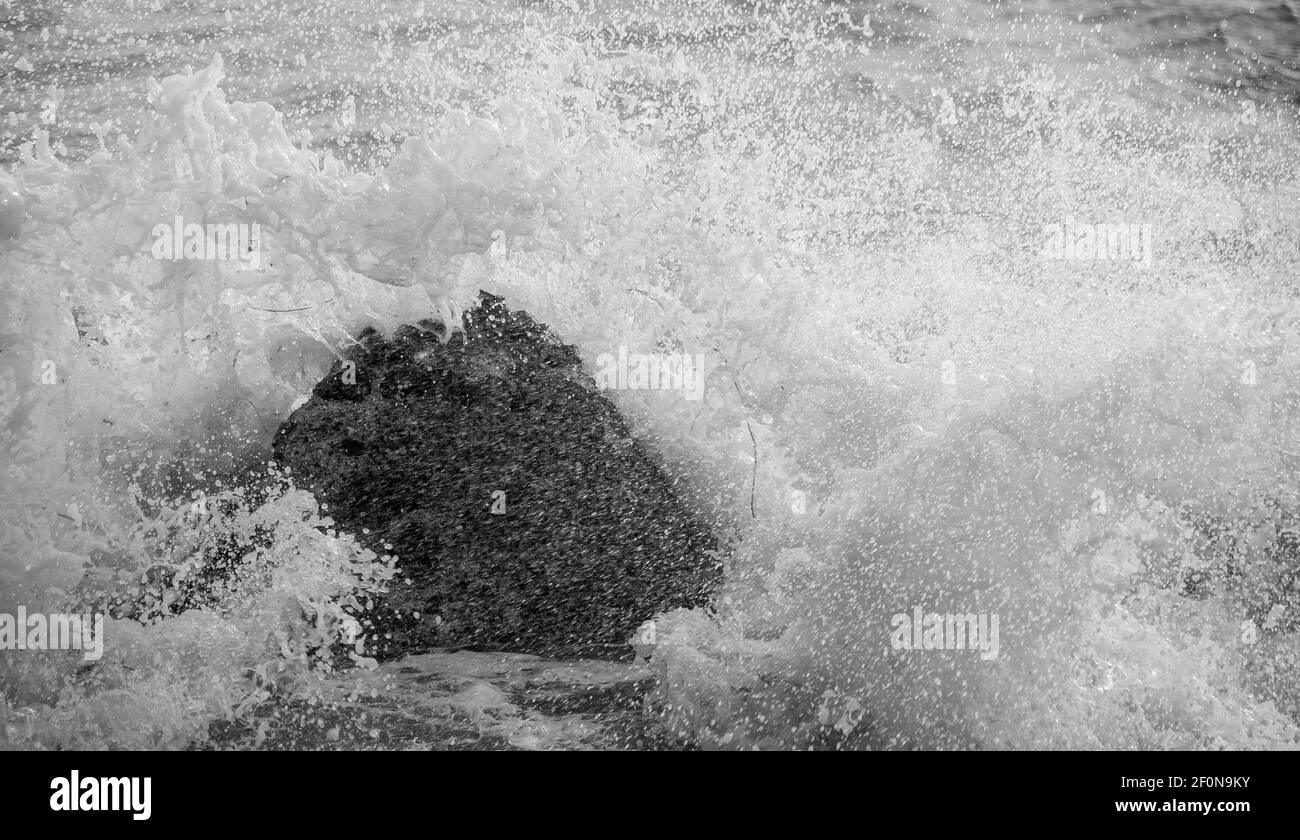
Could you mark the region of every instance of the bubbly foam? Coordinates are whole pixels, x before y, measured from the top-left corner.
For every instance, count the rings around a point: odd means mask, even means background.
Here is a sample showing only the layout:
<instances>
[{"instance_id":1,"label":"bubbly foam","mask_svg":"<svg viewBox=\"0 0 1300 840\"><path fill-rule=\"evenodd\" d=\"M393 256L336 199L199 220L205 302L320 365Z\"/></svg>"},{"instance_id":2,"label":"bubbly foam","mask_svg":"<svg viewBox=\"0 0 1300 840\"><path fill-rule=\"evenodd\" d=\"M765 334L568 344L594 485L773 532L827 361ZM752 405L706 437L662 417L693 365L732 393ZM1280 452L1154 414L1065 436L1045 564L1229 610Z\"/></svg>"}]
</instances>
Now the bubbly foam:
<instances>
[{"instance_id":1,"label":"bubbly foam","mask_svg":"<svg viewBox=\"0 0 1300 840\"><path fill-rule=\"evenodd\" d=\"M834 41L802 19L746 20L742 51L725 63L683 51L593 46L539 35L530 69L475 114L444 110L373 173L291 141L273 107L225 100L221 63L150 87L154 124L76 164L62 161L38 137L12 177L33 215L18 242L3 243L4 474L2 595L33 600L77 586L83 563L126 554L138 568L154 560L137 539L137 497L204 483L198 474L163 482L158 467L217 472L249 456L362 325L413 322L441 310L445 322L482 286L557 328L591 363L619 348L708 359L703 400L645 389L609 392L728 541L728 575L716 612L676 612L656 619L657 706L674 730L712 746L1244 748L1296 746L1297 637L1283 586L1296 494L1296 305L1284 282L1296 270L1295 153L1286 111L1264 109L1246 126L1231 107L1164 115L1123 92L1007 65L934 91L894 88L853 96L843 85L880 58L857 40ZM150 259L151 226L180 212L197 220L258 222L265 236L263 270ZM261 625L240 613L181 617L146 629L154 647L226 633L231 659L163 657L129 696L173 676L241 675L267 654L239 652ZM1000 657L989 662L952 650L901 653L889 645L892 615L923 610L1000 615ZM1044 257L1044 226L1066 223L1151 225L1151 265ZM99 694L46 712L52 737L78 738ZM209 708L182 691L170 713L137 710L192 737ZM1192 594L1186 580L1201 571L1209 584ZM54 361L55 383L41 383L43 362Z\"/></svg>"}]
</instances>

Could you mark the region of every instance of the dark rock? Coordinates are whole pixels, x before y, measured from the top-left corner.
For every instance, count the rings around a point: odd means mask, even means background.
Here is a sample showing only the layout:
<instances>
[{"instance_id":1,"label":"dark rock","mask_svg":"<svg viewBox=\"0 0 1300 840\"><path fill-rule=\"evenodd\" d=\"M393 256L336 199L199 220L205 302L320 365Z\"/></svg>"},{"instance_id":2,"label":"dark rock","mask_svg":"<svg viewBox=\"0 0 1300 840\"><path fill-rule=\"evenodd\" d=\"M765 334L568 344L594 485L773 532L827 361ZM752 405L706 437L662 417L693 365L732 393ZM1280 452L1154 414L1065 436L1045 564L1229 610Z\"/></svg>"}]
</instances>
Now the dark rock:
<instances>
[{"instance_id":1,"label":"dark rock","mask_svg":"<svg viewBox=\"0 0 1300 840\"><path fill-rule=\"evenodd\" d=\"M381 658L436 646L469 646L562 656L623 646L640 623L669 608L707 605L721 573L713 536L678 500L673 487L584 369L574 348L562 344L524 312L510 312L499 299L485 293L465 320L465 331L443 344L440 324L401 328L389 341L368 329L347 359L338 363L276 435L275 454L299 486L312 490L338 525L378 553L397 553L399 573L383 603L362 618L369 623Z\"/></svg>"}]
</instances>

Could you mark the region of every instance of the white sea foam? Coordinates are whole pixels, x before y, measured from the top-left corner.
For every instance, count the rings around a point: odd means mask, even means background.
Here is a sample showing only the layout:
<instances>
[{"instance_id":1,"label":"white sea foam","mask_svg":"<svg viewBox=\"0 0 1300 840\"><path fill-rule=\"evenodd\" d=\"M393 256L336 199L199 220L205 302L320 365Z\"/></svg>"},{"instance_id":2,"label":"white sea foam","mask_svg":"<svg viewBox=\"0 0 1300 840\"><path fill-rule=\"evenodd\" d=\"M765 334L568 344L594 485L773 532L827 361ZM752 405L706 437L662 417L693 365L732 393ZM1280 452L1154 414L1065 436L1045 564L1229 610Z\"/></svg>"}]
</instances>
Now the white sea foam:
<instances>
[{"instance_id":1,"label":"white sea foam","mask_svg":"<svg viewBox=\"0 0 1300 840\"><path fill-rule=\"evenodd\" d=\"M708 360L701 400L668 400L641 388L609 391L732 546L717 612L676 612L656 618L648 653L661 678L657 699L670 726L707 744L732 746L1295 747L1297 634L1284 616L1247 641L1242 626L1290 597L1272 587L1298 500L1294 472L1300 417L1296 306L1285 285L1297 267L1295 148L1279 112L1264 112L1247 128L1212 108L1172 118L1133 107L1123 91L1003 67L981 88L954 79L932 102L901 89L858 100L824 84L826 67L879 62L777 17L748 32L747 53L726 67L679 52L606 50L538 36L529 69L473 114L445 110L371 173L291 141L273 107L225 100L221 63L150 87L155 122L83 161L66 162L37 140L7 185L23 194L33 213L18 241L0 243L4 458L0 596L73 589L86 561L147 565L133 494L151 464L235 461L259 447L360 326L453 315L481 286L552 325L595 366L607 348ZM348 590L335 573L354 557L346 537L329 537L326 565L300 580L290 573L243 612L186 616L132 632L131 662L170 650L123 692L155 700L132 713L188 734L235 695L206 698L196 686L272 661L265 639L291 638L301 619L267 606L281 597L320 604ZM263 271L149 257L150 229L177 214L216 223L260 224ZM1158 232L1150 265L1041 259L1044 220L1137 218ZM996 661L941 650L904 658L889 645L890 617L920 604L940 612L1000 616ZM42 737L82 744L94 709L131 705L99 694L51 713ZM1197 525L1214 519L1239 536L1234 583ZM1182 593L1187 574L1202 566L1214 581L1202 598ZM311 502L298 497L264 514L300 518ZM788 43L826 61L781 57Z\"/></svg>"}]
</instances>

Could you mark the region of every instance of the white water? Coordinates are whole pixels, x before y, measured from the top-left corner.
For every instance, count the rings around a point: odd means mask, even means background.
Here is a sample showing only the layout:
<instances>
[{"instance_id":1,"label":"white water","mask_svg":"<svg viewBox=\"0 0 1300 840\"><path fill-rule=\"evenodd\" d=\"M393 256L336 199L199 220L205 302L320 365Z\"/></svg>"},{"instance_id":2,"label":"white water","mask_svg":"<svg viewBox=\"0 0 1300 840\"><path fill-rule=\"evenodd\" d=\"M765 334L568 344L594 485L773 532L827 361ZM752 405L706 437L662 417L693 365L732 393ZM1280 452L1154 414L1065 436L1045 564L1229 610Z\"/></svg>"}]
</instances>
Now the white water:
<instances>
[{"instance_id":1,"label":"white water","mask_svg":"<svg viewBox=\"0 0 1300 840\"><path fill-rule=\"evenodd\" d=\"M717 613L660 616L652 655L666 723L709 746L807 746L835 737L842 746L1207 748L1294 747L1297 736L1297 632L1287 613L1246 642L1242 624L1285 601L1274 551L1286 525L1264 498L1296 508L1297 389L1295 113L1277 98L1206 91L1150 53L1119 59L1129 28L1077 22L1045 5L1023 18L982 4L951 4L924 15L878 8L870 35L814 10L793 14L718 5L585 15L553 10L513 27L510 11L473 7L442 13L457 36L391 44L364 73L303 36L303 61L221 81L221 64L110 100L105 111L157 115L81 156L33 146L5 180L32 211L20 240L0 245L5 474L0 516L0 606L56 600L79 583L82 564L144 568L163 552L131 495L157 496L155 465L231 463L261 443L359 327L452 313L484 287L550 324L589 359L615 350L702 353L712 369L702 403L668 392L618 392L615 397L735 548ZM117 681L49 705L58 677L10 666L5 687L41 744L180 744L257 694L249 672L310 692L310 643L339 634L346 575L383 576L345 535L321 536L282 506L263 513L285 524L268 561L279 577L227 606L138 629L114 622L108 639ZM372 173L322 151L328 119L298 118L314 134L291 140L275 107L226 102L222 84L286 89L316 66L333 80L338 65L415 93L387 98L362 85L364 123L406 145ZM193 220L259 222L270 258L263 274L212 263L160 263L149 257L150 228L180 212ZM964 651L901 655L889 648L890 616L913 609L1001 615L1001 657L988 663ZM1043 224L1067 220L1151 224L1152 265L1043 260ZM1221 516L1242 539L1244 575L1200 600L1179 595L1181 577L1211 554L1179 508ZM417 18L406 7L377 9L381 34ZM304 608L335 616L306 632L297 614ZM268 53L265 44L240 51L236 69ZM43 361L55 361L57 384L40 382ZM328 14L362 14L356 4L330 4Z\"/></svg>"}]
</instances>

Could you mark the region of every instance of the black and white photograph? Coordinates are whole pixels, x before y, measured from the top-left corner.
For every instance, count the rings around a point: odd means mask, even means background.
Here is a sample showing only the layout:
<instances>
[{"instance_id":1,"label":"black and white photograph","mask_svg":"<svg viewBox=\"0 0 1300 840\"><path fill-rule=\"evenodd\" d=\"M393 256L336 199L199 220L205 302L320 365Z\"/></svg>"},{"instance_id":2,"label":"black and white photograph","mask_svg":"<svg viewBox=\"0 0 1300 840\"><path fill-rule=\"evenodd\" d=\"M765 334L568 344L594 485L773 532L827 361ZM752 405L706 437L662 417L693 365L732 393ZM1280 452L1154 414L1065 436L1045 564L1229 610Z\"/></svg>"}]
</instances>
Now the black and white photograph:
<instances>
[{"instance_id":1,"label":"black and white photograph","mask_svg":"<svg viewBox=\"0 0 1300 840\"><path fill-rule=\"evenodd\" d=\"M1108 776L1098 811L1248 812L1258 778L1198 769L1196 754L1300 749L1300 2L1286 0L3 0L0 4L0 752L182 755L186 766L257 767L228 753L821 751L1184 754L1181 770ZM149 820L148 785L67 763L34 805L48 812L118 810ZM158 756L153 798L172 765Z\"/></svg>"}]
</instances>

